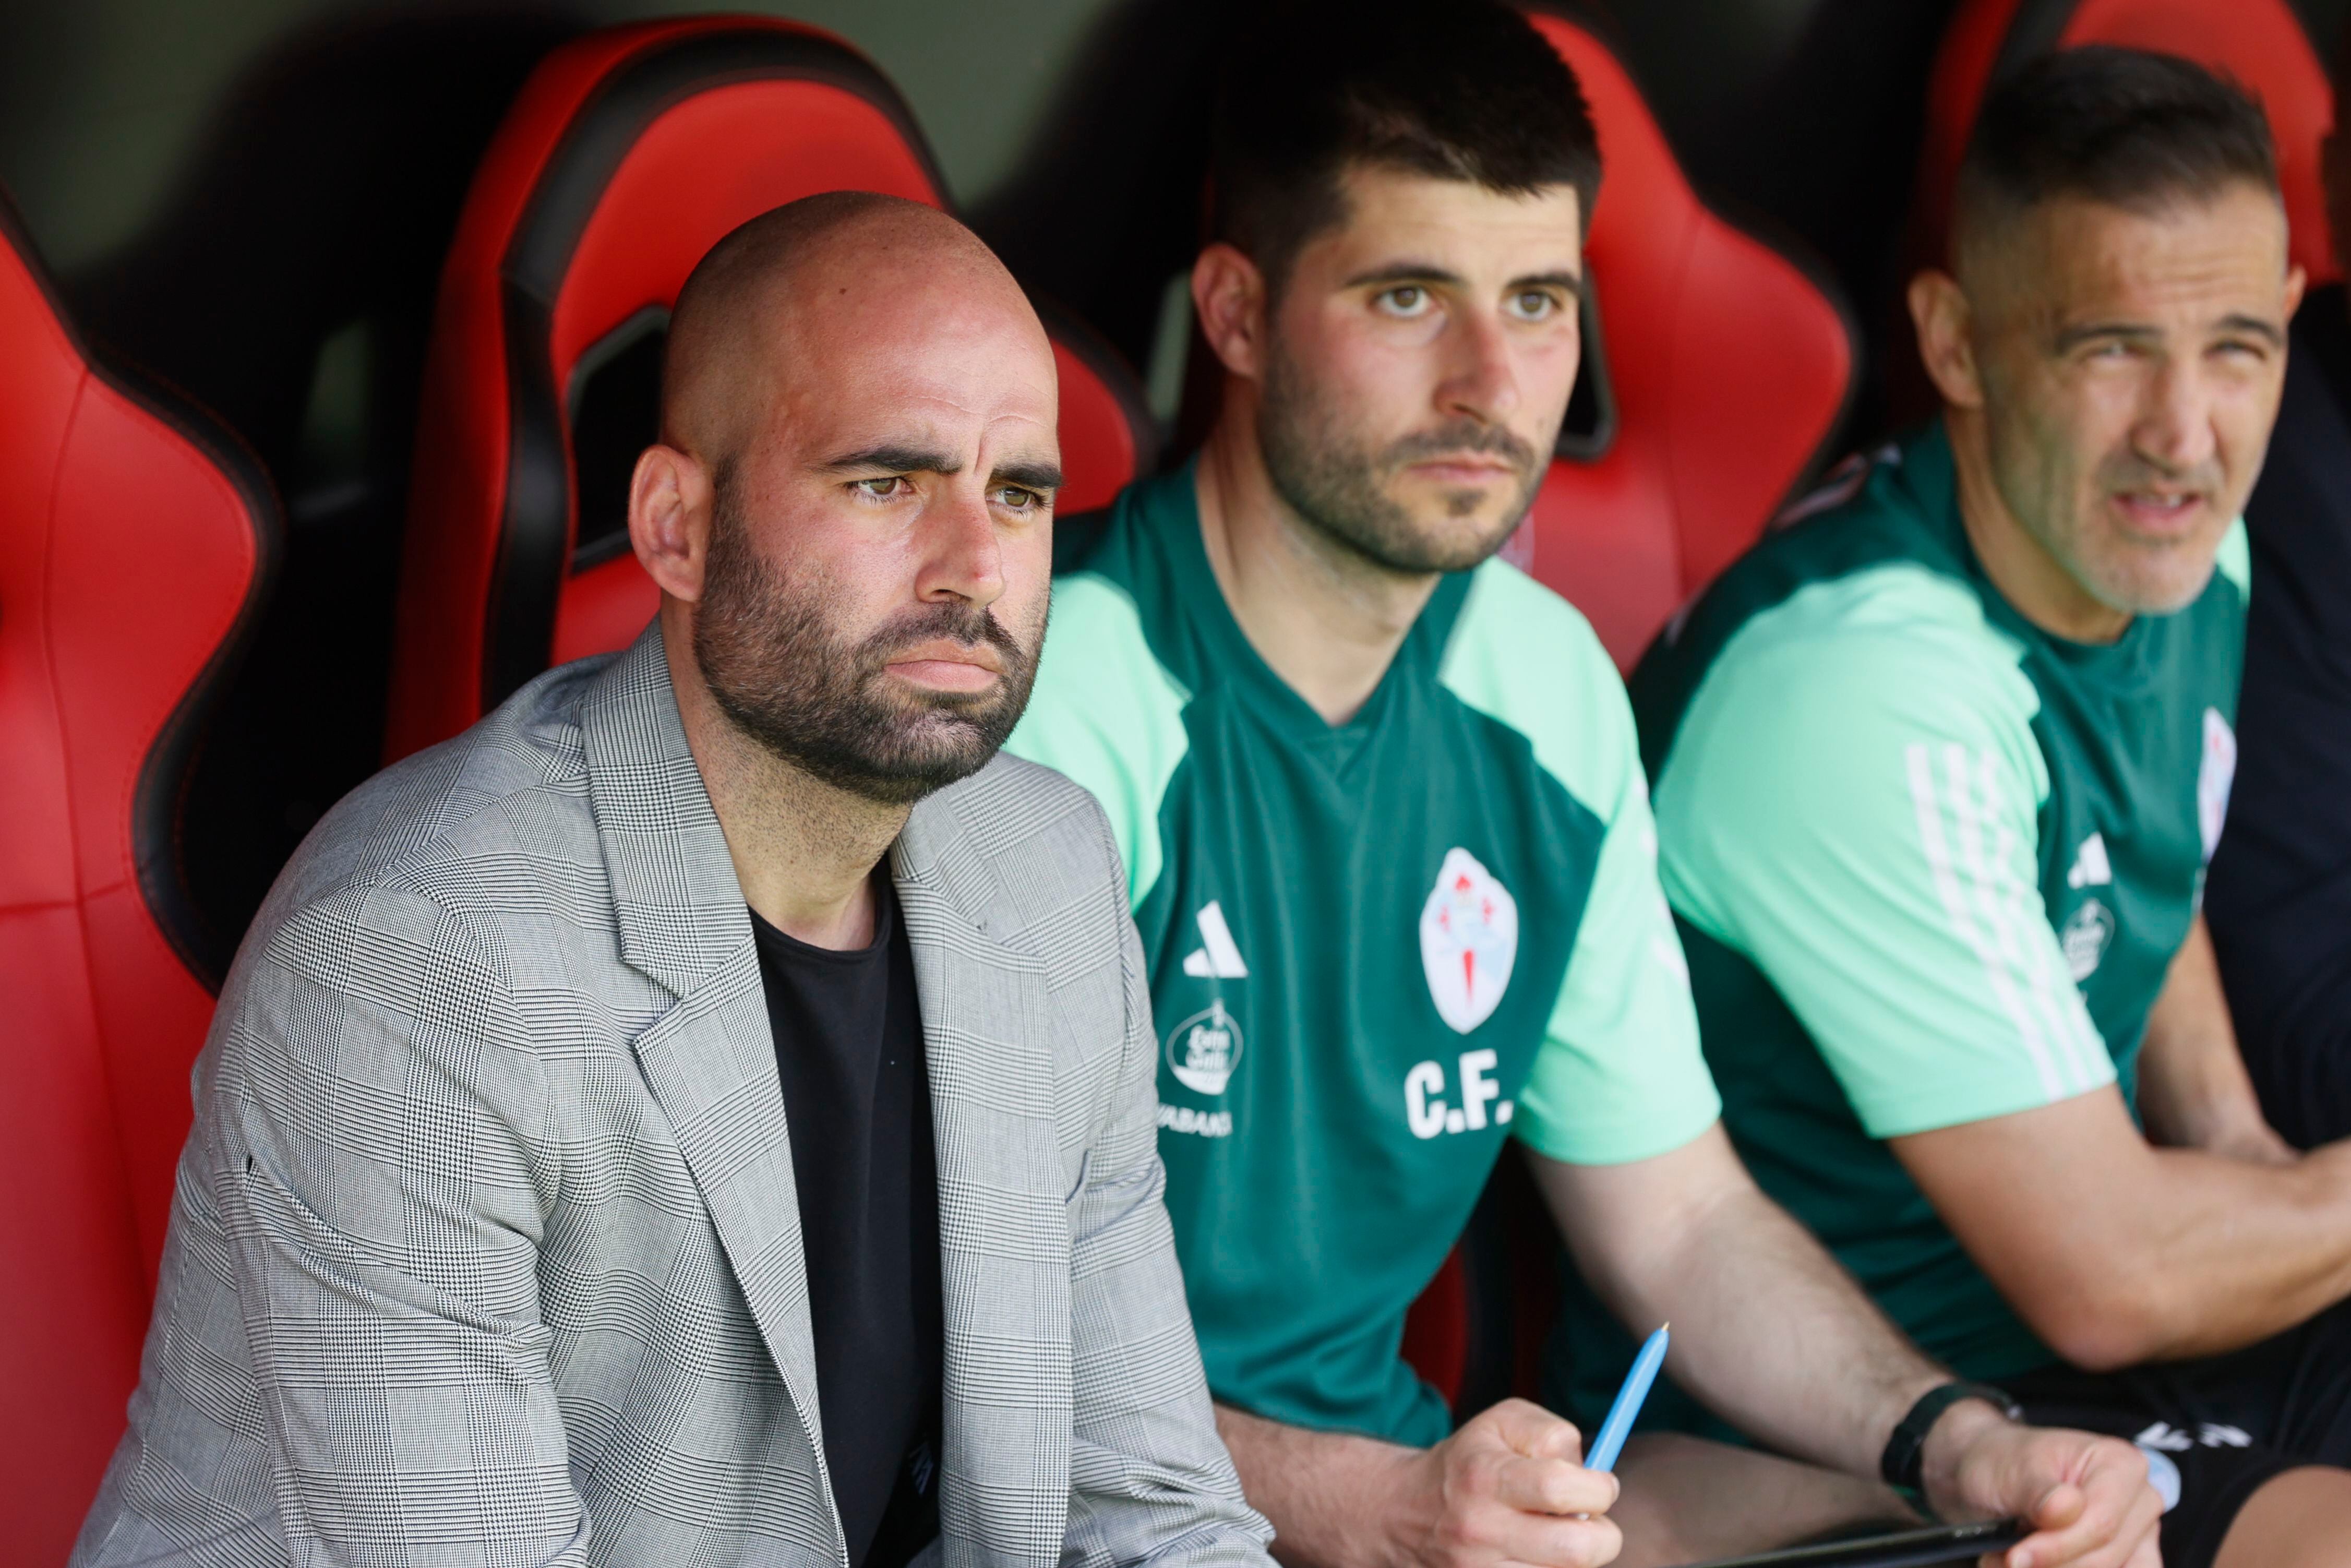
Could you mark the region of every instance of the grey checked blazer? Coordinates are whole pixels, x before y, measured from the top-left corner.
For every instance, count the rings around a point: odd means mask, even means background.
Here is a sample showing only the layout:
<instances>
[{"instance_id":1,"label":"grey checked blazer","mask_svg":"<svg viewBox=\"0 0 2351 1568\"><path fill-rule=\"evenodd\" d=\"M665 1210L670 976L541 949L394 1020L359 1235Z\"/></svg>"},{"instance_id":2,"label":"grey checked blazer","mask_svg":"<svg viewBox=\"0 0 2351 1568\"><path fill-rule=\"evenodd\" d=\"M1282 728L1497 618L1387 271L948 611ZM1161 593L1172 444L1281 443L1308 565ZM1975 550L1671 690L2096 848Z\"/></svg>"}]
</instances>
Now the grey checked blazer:
<instances>
[{"instance_id":1,"label":"grey checked blazer","mask_svg":"<svg viewBox=\"0 0 2351 1568\"><path fill-rule=\"evenodd\" d=\"M196 1123L181 1164L157 1305L125 1436L75 1552L77 1568L138 1564L845 1565L824 1464L793 1168L759 972L742 893L684 734L657 635L622 654L550 671L465 735L383 773L335 809L298 852L246 941L194 1076ZM946 1324L941 1546L946 1565L1266 1564L1264 1523L1247 1508L1214 1425L1161 1197L1148 995L1110 833L1091 797L1057 775L1008 758L917 806L890 861L912 946L934 1086Z\"/></svg>"}]
</instances>

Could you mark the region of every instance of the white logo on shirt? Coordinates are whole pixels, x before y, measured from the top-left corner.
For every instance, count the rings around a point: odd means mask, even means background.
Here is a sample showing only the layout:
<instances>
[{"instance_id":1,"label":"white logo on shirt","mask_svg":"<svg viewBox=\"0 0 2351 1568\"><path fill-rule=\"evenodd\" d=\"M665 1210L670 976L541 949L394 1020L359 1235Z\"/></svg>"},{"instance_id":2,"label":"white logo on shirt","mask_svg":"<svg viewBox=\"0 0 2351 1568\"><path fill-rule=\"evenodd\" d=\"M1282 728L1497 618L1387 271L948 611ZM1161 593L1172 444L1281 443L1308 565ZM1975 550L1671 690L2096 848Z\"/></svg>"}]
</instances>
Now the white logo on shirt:
<instances>
[{"instance_id":1,"label":"white logo on shirt","mask_svg":"<svg viewBox=\"0 0 2351 1568\"><path fill-rule=\"evenodd\" d=\"M1500 1097L1500 1088L1489 1075L1498 1063L1497 1053L1490 1049L1464 1052L1458 1058L1462 1105L1449 1107L1444 1100L1445 1074L1442 1063L1433 1060L1416 1064L1405 1077L1405 1095L1407 1124L1415 1136L1422 1139L1483 1129L1489 1124L1506 1124L1513 1118L1513 1103Z\"/></svg>"},{"instance_id":2,"label":"white logo on shirt","mask_svg":"<svg viewBox=\"0 0 2351 1568\"><path fill-rule=\"evenodd\" d=\"M2061 946L2072 977L2077 986L2085 981L2096 971L2116 926L2112 914L2095 897L2078 907L2060 934Z\"/></svg>"},{"instance_id":3,"label":"white logo on shirt","mask_svg":"<svg viewBox=\"0 0 2351 1568\"><path fill-rule=\"evenodd\" d=\"M1249 970L1229 931L1218 902L1211 901L1198 911L1196 920L1205 946L1187 955L1183 961L1184 973L1194 977L1248 978Z\"/></svg>"},{"instance_id":4,"label":"white logo on shirt","mask_svg":"<svg viewBox=\"0 0 2351 1568\"><path fill-rule=\"evenodd\" d=\"M2198 782L2197 799L2203 859L2209 863L2221 837L2237 762L2237 743L2229 722L2215 708L2208 707L2203 716L2203 746Z\"/></svg>"},{"instance_id":5,"label":"white logo on shirt","mask_svg":"<svg viewBox=\"0 0 2351 1568\"><path fill-rule=\"evenodd\" d=\"M1507 988L1518 946L1518 911L1513 896L1487 869L1463 848L1449 849L1419 919L1419 934L1426 977L1438 1014L1454 1031L1467 1034L1491 1016Z\"/></svg>"},{"instance_id":6,"label":"white logo on shirt","mask_svg":"<svg viewBox=\"0 0 2351 1568\"><path fill-rule=\"evenodd\" d=\"M1173 1075L1186 1087L1202 1095L1221 1095L1241 1057L1244 1044L1242 1031L1219 998L1212 1001L1210 1008L1179 1023L1168 1037L1165 1055Z\"/></svg>"},{"instance_id":7,"label":"white logo on shirt","mask_svg":"<svg viewBox=\"0 0 2351 1568\"><path fill-rule=\"evenodd\" d=\"M2066 883L2069 888L2078 889L2085 886L2110 884L2113 879L2109 857L2101 832L2094 831L2079 846L2074 861L2066 876Z\"/></svg>"},{"instance_id":8,"label":"white logo on shirt","mask_svg":"<svg viewBox=\"0 0 2351 1568\"><path fill-rule=\"evenodd\" d=\"M2248 1432L2233 1426L2210 1422L2199 1423L2193 1434L2163 1421L2156 1421L2132 1439L2142 1449L2172 1452L2186 1452L2196 1447L2241 1448L2252 1447L2252 1438Z\"/></svg>"}]
</instances>

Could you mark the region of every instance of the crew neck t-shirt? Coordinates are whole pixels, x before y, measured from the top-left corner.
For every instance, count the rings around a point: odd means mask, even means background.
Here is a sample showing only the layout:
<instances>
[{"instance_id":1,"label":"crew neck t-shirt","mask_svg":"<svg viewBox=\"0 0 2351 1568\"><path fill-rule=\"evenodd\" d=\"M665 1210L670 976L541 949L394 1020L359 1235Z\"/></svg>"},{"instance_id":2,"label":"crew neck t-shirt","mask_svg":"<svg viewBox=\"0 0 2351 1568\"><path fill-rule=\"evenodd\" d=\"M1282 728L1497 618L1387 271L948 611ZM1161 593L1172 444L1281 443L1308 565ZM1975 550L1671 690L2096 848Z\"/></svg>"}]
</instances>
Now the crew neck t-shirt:
<instances>
[{"instance_id":1,"label":"crew neck t-shirt","mask_svg":"<svg viewBox=\"0 0 2351 1568\"><path fill-rule=\"evenodd\" d=\"M2229 799L2247 599L2246 540L2233 525L2202 594L2179 613L2141 616L2111 645L2065 642L2026 622L1983 575L1959 516L1952 454L1939 424L1848 472L1730 569L1644 658L1631 688L1656 794L1664 885L1682 926L1705 1042L1734 1143L1764 1189L1812 1228L1915 1342L1970 1378L2010 1376L2054 1361L1952 1236L1883 1139L2022 1112L2118 1082L2127 1103L2147 1016L2193 917ZM1588 1390L1619 1370L1605 1363L1577 1375Z\"/></svg>"},{"instance_id":2,"label":"crew neck t-shirt","mask_svg":"<svg viewBox=\"0 0 2351 1568\"><path fill-rule=\"evenodd\" d=\"M944 1346L936 1176L927 1067L911 955L888 879L875 878L875 939L864 948L840 952L802 943L751 914L785 1105L798 1198L825 1458L850 1562L864 1568L899 1568L937 1534L936 1484Z\"/></svg>"},{"instance_id":3,"label":"crew neck t-shirt","mask_svg":"<svg viewBox=\"0 0 2351 1568\"><path fill-rule=\"evenodd\" d=\"M1107 513L1061 524L1051 623L1029 708L1007 748L1065 772L1101 800L1125 862L1160 1039L1159 1112L1167 1203L1211 1390L1219 1400L1290 1424L1427 1445L1451 1429L1446 1404L1399 1357L1405 1314L1461 1232L1508 1136L1562 1160L1604 1165L1675 1149L1712 1125L1719 1107L1699 1056L1681 956L1656 878L1651 820L1622 682L1586 623L1566 602L1499 560L1443 579L1370 698L1347 723L1328 725L1260 659L1232 616L1206 559L1190 466L1131 486Z\"/></svg>"}]
</instances>

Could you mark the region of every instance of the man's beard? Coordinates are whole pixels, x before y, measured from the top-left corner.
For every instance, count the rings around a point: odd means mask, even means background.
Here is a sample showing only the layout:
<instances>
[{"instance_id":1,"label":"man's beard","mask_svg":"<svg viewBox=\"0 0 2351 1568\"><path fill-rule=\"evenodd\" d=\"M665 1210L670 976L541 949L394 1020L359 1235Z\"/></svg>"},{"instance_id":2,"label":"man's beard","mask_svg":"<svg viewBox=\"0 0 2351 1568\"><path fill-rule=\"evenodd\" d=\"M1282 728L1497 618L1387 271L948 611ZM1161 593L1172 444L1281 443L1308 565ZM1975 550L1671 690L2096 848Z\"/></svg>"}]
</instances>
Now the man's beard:
<instances>
[{"instance_id":1,"label":"man's beard","mask_svg":"<svg viewBox=\"0 0 2351 1568\"><path fill-rule=\"evenodd\" d=\"M1301 381L1289 357L1276 345L1269 357L1258 421L1259 442L1273 487L1290 507L1317 530L1387 570L1408 575L1463 570L1485 560L1505 543L1531 507L1545 469L1527 443L1505 428L1464 418L1400 439L1375 455L1347 440L1337 419ZM1413 462L1460 453L1496 455L1516 466L1522 478L1519 497L1489 531L1465 538L1429 530L1380 487L1381 479ZM1481 497L1466 489L1448 497L1448 511L1458 519L1475 510Z\"/></svg>"},{"instance_id":2,"label":"man's beard","mask_svg":"<svg viewBox=\"0 0 2351 1568\"><path fill-rule=\"evenodd\" d=\"M1034 679L1034 659L986 608L960 601L925 604L899 613L859 643L839 638L825 615L832 584L820 573L794 581L758 555L721 486L693 643L697 666L716 704L736 727L776 757L827 784L882 805L908 805L984 768L1000 747L1022 714ZM995 648L1004 669L994 687L979 693L889 690L886 664L905 648L935 638Z\"/></svg>"}]
</instances>

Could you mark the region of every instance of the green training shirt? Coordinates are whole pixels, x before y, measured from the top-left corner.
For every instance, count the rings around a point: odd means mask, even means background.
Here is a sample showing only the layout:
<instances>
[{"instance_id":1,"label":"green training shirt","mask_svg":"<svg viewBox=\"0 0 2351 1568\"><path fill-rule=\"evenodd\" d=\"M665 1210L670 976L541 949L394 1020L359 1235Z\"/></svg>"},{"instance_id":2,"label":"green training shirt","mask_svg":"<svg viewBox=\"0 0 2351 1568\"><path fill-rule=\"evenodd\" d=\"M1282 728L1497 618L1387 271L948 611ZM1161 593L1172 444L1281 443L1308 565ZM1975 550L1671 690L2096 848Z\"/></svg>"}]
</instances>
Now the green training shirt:
<instances>
[{"instance_id":1,"label":"green training shirt","mask_svg":"<svg viewBox=\"0 0 2351 1568\"><path fill-rule=\"evenodd\" d=\"M1959 517L1952 454L1939 424L1876 460L1736 564L1646 655L1632 684L1646 755L1656 779L1663 878L1688 952L1707 1055L1726 1102L1725 1124L1762 1186L1815 1230L1911 1337L1966 1376L2006 1376L2053 1361L1948 1231L1883 1139L2037 1108L2118 1082L2127 1101L2147 1016L2195 913L2231 780L2249 564L2241 525L2230 531L2203 594L2178 614L2140 617L2110 646L2068 643L2028 623L1983 576Z\"/></svg>"},{"instance_id":2,"label":"green training shirt","mask_svg":"<svg viewBox=\"0 0 2351 1568\"><path fill-rule=\"evenodd\" d=\"M1714 1123L1720 1108L1699 1054L1681 953L1656 877L1654 832L1629 710L1617 674L1583 618L1558 597L1499 560L1444 580L1369 700L1347 724L1329 726L1258 656L1228 608L1206 557L1189 468L1131 486L1107 513L1062 525L1050 631L1029 708L1008 748L1079 780L1105 806L1126 865L1161 1037L1160 1122L1169 1209L1212 1392L1222 1401L1285 1422L1427 1445L1451 1429L1443 1400L1399 1358L1404 1316L1460 1233L1508 1135L1567 1162L1627 1162L1677 1148Z\"/></svg>"}]
</instances>

